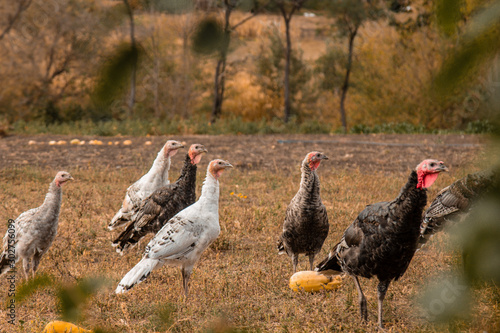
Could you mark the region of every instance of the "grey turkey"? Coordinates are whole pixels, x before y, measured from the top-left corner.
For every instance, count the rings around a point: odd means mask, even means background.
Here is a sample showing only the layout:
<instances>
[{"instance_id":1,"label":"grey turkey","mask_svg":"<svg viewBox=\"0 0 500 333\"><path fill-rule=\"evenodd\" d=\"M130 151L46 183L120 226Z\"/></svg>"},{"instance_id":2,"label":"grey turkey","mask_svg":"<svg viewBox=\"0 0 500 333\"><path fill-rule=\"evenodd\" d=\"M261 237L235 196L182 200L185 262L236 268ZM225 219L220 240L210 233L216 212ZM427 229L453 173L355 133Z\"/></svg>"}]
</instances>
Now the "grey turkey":
<instances>
[{"instance_id":1,"label":"grey turkey","mask_svg":"<svg viewBox=\"0 0 500 333\"><path fill-rule=\"evenodd\" d=\"M195 202L196 198L196 180L197 166L201 159L203 153L208 152L204 146L200 144L192 144L187 154L179 177L176 182L164 186L158 189L145 199L133 214L131 221L124 231L113 241L112 245L116 247L117 252L122 253L130 247L135 245L145 236L150 233L156 233L162 228L164 224L178 212Z\"/></svg>"},{"instance_id":2,"label":"grey turkey","mask_svg":"<svg viewBox=\"0 0 500 333\"><path fill-rule=\"evenodd\" d=\"M310 269L312 270L315 256L320 251L325 240L328 234L329 228L328 218L326 209L321 200L320 193L320 185L319 178L316 171L322 160L328 160L327 156L320 152L310 152L306 156L301 165L301 180L299 189L287 208L282 233L279 237L277 246L279 254L287 253L291 258L294 272L297 272L298 258L299 254L302 253L309 257Z\"/></svg>"},{"instance_id":3,"label":"grey turkey","mask_svg":"<svg viewBox=\"0 0 500 333\"><path fill-rule=\"evenodd\" d=\"M339 243L335 245L329 255L317 266L316 271L343 271L353 277L359 296L360 311L362 320L367 320L367 304L357 276L368 278L375 276L379 281L377 289L378 295L378 325L383 328L383 321L382 304L389 285L394 280L398 280L406 271L415 253L418 239L420 235L420 226L423 211L427 203L427 188L433 184L440 172L448 171L447 167L440 161L428 159L421 162L410 175L407 182L402 188L398 197L391 201L368 205L345 231Z\"/></svg>"},{"instance_id":4,"label":"grey turkey","mask_svg":"<svg viewBox=\"0 0 500 333\"><path fill-rule=\"evenodd\" d=\"M441 230L450 221L455 221L460 220L468 214L474 202L487 193L488 191L498 179L498 172L492 169L469 174L465 177L458 180L441 190L425 212L421 226L418 244L419 249L436 233Z\"/></svg>"},{"instance_id":5,"label":"grey turkey","mask_svg":"<svg viewBox=\"0 0 500 333\"><path fill-rule=\"evenodd\" d=\"M168 175L172 157L176 154L179 149L184 147L182 143L172 140L167 141L158 154L150 170L133 184L128 187L125 197L119 210L112 219L108 226L108 229L112 230L130 222L133 213L145 198L149 196L154 191L162 186L169 184L169 180Z\"/></svg>"},{"instance_id":6,"label":"grey turkey","mask_svg":"<svg viewBox=\"0 0 500 333\"><path fill-rule=\"evenodd\" d=\"M14 223L8 226L14 228L14 233L8 229L3 239L3 252L0 256L0 275L5 273L14 267L17 262L21 259L23 260L23 267L26 279L28 279L31 270L33 278L38 267L42 256L47 252L56 236L62 199L62 185L74 179L67 171L61 171L56 174L54 179L50 184L48 192L42 205L24 212L15 219Z\"/></svg>"}]
</instances>

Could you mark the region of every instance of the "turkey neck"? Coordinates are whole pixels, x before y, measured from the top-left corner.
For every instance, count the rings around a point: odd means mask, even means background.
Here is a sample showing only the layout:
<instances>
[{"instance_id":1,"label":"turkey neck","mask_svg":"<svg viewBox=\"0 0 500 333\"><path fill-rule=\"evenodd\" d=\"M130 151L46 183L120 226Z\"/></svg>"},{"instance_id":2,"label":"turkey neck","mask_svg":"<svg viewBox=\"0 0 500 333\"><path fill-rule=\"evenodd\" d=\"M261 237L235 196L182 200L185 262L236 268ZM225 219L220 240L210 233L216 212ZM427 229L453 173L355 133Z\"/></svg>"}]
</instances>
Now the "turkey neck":
<instances>
[{"instance_id":1,"label":"turkey neck","mask_svg":"<svg viewBox=\"0 0 500 333\"><path fill-rule=\"evenodd\" d=\"M155 159L151 168L148 173L149 177L151 178L150 181L157 177L161 177L161 182L162 184L167 182L168 180L168 174L170 167L171 161L170 156L166 157L165 154L165 147L163 147L158 154L156 159Z\"/></svg>"},{"instance_id":2,"label":"turkey neck","mask_svg":"<svg viewBox=\"0 0 500 333\"><path fill-rule=\"evenodd\" d=\"M306 160L302 163L301 172L301 179L299 192L304 199L309 203L317 204L321 202L320 195L320 189L319 178L316 172L312 170L309 166L308 162Z\"/></svg>"},{"instance_id":3,"label":"turkey neck","mask_svg":"<svg viewBox=\"0 0 500 333\"><path fill-rule=\"evenodd\" d=\"M219 183L217 179L208 171L207 170L207 175L204 181L201 191L201 195L199 199L199 201L210 204L213 204L218 205L219 195Z\"/></svg>"},{"instance_id":4,"label":"turkey neck","mask_svg":"<svg viewBox=\"0 0 500 333\"><path fill-rule=\"evenodd\" d=\"M55 180L50 183L49 190L45 197L45 199L40 209L54 216L58 216L59 215L62 198L62 188L56 185L56 181Z\"/></svg>"},{"instance_id":5,"label":"turkey neck","mask_svg":"<svg viewBox=\"0 0 500 333\"><path fill-rule=\"evenodd\" d=\"M422 214L427 201L427 189L417 189L416 187L418 183L418 177L416 171L412 171L407 182L403 187L399 195L391 204L394 215L399 217L399 221L416 221L418 227L419 227Z\"/></svg>"},{"instance_id":6,"label":"turkey neck","mask_svg":"<svg viewBox=\"0 0 500 333\"><path fill-rule=\"evenodd\" d=\"M186 157L184 164L181 170L181 173L177 181L185 190L190 189L194 195L196 184L196 179L197 165L192 163L189 154L187 154Z\"/></svg>"}]
</instances>

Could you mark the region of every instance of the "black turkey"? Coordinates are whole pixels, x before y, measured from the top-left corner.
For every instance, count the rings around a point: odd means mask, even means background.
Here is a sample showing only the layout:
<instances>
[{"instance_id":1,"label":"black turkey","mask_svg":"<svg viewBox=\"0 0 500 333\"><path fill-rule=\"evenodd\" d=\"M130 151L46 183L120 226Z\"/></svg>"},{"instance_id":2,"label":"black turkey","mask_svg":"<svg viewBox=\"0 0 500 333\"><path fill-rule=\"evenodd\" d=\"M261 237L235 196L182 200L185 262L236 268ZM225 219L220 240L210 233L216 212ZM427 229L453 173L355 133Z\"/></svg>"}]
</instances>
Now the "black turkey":
<instances>
[{"instance_id":1,"label":"black turkey","mask_svg":"<svg viewBox=\"0 0 500 333\"><path fill-rule=\"evenodd\" d=\"M377 277L379 281L378 288L378 325L383 328L382 304L390 283L403 275L415 253L417 241L420 236L420 226L423 211L427 202L427 188L436 180L439 173L449 169L441 162L436 160L428 159L421 162L410 175L397 198L389 202L382 202L369 205L360 213L356 219L346 230L340 242L333 248L328 257L317 266L316 271L343 271L352 276L355 282L359 296L360 310L362 319L367 321L367 307L366 300L357 277L361 276L366 278Z\"/></svg>"}]
</instances>

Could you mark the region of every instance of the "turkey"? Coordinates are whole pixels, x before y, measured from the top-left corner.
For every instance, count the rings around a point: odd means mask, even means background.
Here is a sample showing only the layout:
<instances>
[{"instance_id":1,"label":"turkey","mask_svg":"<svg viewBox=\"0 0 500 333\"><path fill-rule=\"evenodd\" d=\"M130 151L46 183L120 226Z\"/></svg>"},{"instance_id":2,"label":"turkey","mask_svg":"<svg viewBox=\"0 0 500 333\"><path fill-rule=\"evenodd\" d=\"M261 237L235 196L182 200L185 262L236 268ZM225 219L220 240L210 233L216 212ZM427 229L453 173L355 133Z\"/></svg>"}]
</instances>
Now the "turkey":
<instances>
[{"instance_id":1,"label":"turkey","mask_svg":"<svg viewBox=\"0 0 500 333\"><path fill-rule=\"evenodd\" d=\"M121 208L112 219L108 226L111 231L129 222L133 213L141 203L143 199L147 197L157 189L169 183L168 176L169 168L170 170L171 157L175 155L179 149L184 147L179 141L169 140L159 152L150 170L137 181L128 188Z\"/></svg>"},{"instance_id":2,"label":"turkey","mask_svg":"<svg viewBox=\"0 0 500 333\"><path fill-rule=\"evenodd\" d=\"M460 219L466 216L470 209L472 203L486 193L492 186L495 180L498 176L493 170L486 170L470 174L463 178L456 181L447 187L441 190L425 212L420 229L420 236L418 242L419 249L436 233L444 227L448 221Z\"/></svg>"},{"instance_id":3,"label":"turkey","mask_svg":"<svg viewBox=\"0 0 500 333\"><path fill-rule=\"evenodd\" d=\"M300 253L304 253L309 257L310 269L312 270L315 256L320 251L329 231L329 224L326 209L321 200L320 195L320 187L319 178L316 171L322 160L328 160L327 156L320 152L310 152L306 156L301 165L301 178L300 187L297 193L291 201L286 211L285 220L283 226L283 231L278 240L278 248L279 254L287 253L291 258L293 266L293 272L297 272L298 257Z\"/></svg>"},{"instance_id":4,"label":"turkey","mask_svg":"<svg viewBox=\"0 0 500 333\"><path fill-rule=\"evenodd\" d=\"M233 165L220 159L209 162L206 178L202 187L201 195L197 202L181 211L168 221L147 245L142 260L123 277L115 291L117 293L124 293L148 277L151 272L165 264L175 266L180 266L182 275L184 291L187 299L188 293L188 283L193 267L203 252L218 236L220 231L218 207L219 203L219 184L218 180L224 170Z\"/></svg>"},{"instance_id":5,"label":"turkey","mask_svg":"<svg viewBox=\"0 0 500 333\"><path fill-rule=\"evenodd\" d=\"M74 179L67 171L61 171L56 174L54 179L49 186L49 190L42 205L24 212L11 223L3 239L3 252L0 257L0 275L5 273L15 266L19 259L23 259L23 266L26 279L28 279L31 270L33 278L38 267L41 259L51 245L57 233L58 223L62 197L62 185Z\"/></svg>"},{"instance_id":6,"label":"turkey","mask_svg":"<svg viewBox=\"0 0 500 333\"><path fill-rule=\"evenodd\" d=\"M428 159L421 162L408 178L408 182L404 185L398 197L390 202L382 202L369 205L360 213L356 219L346 230L340 242L335 246L326 259L317 266L316 271L343 271L352 276L355 282L359 297L360 309L362 319L367 321L367 304L357 276L368 278L376 276L379 281L377 289L378 293L378 325L383 328L382 304L389 285L394 280L398 280L405 272L415 252L418 238L420 234L420 226L423 210L427 202L427 188L432 185L441 171L448 171L447 167L440 161Z\"/></svg>"},{"instance_id":7,"label":"turkey","mask_svg":"<svg viewBox=\"0 0 500 333\"><path fill-rule=\"evenodd\" d=\"M170 218L183 209L195 202L196 198L196 179L197 165L200 161L203 153L208 152L203 145L198 144L191 145L182 168L180 176L175 183L166 185L158 189L145 199L138 208L126 229L114 240L112 245L116 247L117 252L121 254L128 248L135 245L145 236L149 233L157 233Z\"/></svg>"}]
</instances>

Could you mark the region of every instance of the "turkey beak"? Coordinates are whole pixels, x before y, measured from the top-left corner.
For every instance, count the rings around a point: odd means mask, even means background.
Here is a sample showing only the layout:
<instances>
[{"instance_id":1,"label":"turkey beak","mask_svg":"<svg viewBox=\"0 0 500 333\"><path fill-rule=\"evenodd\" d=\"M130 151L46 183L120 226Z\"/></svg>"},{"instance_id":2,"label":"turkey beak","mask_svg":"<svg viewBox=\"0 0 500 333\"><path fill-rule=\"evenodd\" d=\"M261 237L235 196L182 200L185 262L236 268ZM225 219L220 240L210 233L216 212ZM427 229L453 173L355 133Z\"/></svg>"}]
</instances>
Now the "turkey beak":
<instances>
[{"instance_id":1,"label":"turkey beak","mask_svg":"<svg viewBox=\"0 0 500 333\"><path fill-rule=\"evenodd\" d=\"M201 153L208 153L208 150L207 149L203 147L200 152Z\"/></svg>"},{"instance_id":2,"label":"turkey beak","mask_svg":"<svg viewBox=\"0 0 500 333\"><path fill-rule=\"evenodd\" d=\"M68 181L74 181L74 178L71 176L69 176Z\"/></svg>"},{"instance_id":3,"label":"turkey beak","mask_svg":"<svg viewBox=\"0 0 500 333\"><path fill-rule=\"evenodd\" d=\"M444 163L440 161L439 163L440 163L438 168L435 170L438 172L448 172L449 170L444 164Z\"/></svg>"},{"instance_id":4,"label":"turkey beak","mask_svg":"<svg viewBox=\"0 0 500 333\"><path fill-rule=\"evenodd\" d=\"M328 160L329 158L327 156L323 154L321 157L322 160Z\"/></svg>"},{"instance_id":5,"label":"turkey beak","mask_svg":"<svg viewBox=\"0 0 500 333\"><path fill-rule=\"evenodd\" d=\"M233 167L229 162L225 162L224 167L225 168L233 168Z\"/></svg>"}]
</instances>

